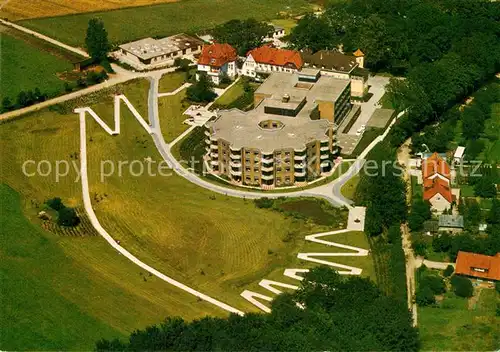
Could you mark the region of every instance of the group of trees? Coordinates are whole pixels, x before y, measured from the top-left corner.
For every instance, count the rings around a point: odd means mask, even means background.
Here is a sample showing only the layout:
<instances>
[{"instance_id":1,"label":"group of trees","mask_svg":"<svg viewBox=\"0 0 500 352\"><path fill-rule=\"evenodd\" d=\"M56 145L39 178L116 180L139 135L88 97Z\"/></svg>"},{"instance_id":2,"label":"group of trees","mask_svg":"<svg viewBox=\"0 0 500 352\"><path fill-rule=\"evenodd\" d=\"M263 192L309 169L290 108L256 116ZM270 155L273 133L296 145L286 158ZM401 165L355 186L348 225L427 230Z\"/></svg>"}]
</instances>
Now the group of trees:
<instances>
[{"instance_id":1,"label":"group of trees","mask_svg":"<svg viewBox=\"0 0 500 352\"><path fill-rule=\"evenodd\" d=\"M251 18L252 19L242 20L236 19L217 26L213 29L212 34L215 41L222 43L227 43L234 47L240 56L246 56L248 51L262 45L264 38L272 34L274 30L273 26L264 23Z\"/></svg>"},{"instance_id":2,"label":"group of trees","mask_svg":"<svg viewBox=\"0 0 500 352\"><path fill-rule=\"evenodd\" d=\"M493 256L500 252L500 201L497 199L493 199L492 206L485 220L482 217L481 210L476 201L470 201L465 205L459 206L459 211L463 212L466 230L461 233L452 235L448 233L444 232L432 238L432 248L434 252L447 253L451 261L455 261L457 255L459 251L465 251L489 255ZM486 233L480 233L478 230L478 224L484 220L487 225Z\"/></svg>"},{"instance_id":3,"label":"group of trees","mask_svg":"<svg viewBox=\"0 0 500 352\"><path fill-rule=\"evenodd\" d=\"M324 266L313 269L307 273L298 290L290 294L286 293L279 296L272 302L272 312L268 314L249 313L244 316L232 315L228 319L208 317L188 323L180 318L169 318L161 324L133 332L126 343L116 340L102 340L96 343L96 351L161 351L211 351L215 350L234 351L256 350L263 351L303 351L316 350L343 351L347 349L359 351L417 351L419 347L417 330L412 327L411 320L405 301L401 301L385 295L368 279L359 277L342 277L331 269Z\"/></svg>"},{"instance_id":4,"label":"group of trees","mask_svg":"<svg viewBox=\"0 0 500 352\"><path fill-rule=\"evenodd\" d=\"M430 203L422 199L418 199L413 201L408 219L408 224L411 231L421 231L423 228L424 222L431 219L432 215Z\"/></svg>"},{"instance_id":5,"label":"group of trees","mask_svg":"<svg viewBox=\"0 0 500 352\"><path fill-rule=\"evenodd\" d=\"M198 81L197 81L187 89L186 94L187 99L193 102L206 103L213 101L218 95L215 93L213 84L205 73L200 72Z\"/></svg>"},{"instance_id":6,"label":"group of trees","mask_svg":"<svg viewBox=\"0 0 500 352\"><path fill-rule=\"evenodd\" d=\"M42 93L39 88L35 88L34 90L20 91L15 102L14 102L8 97L3 98L2 102L1 111L2 113L21 108L33 105L33 104L45 101L48 97L47 93Z\"/></svg>"},{"instance_id":7,"label":"group of trees","mask_svg":"<svg viewBox=\"0 0 500 352\"><path fill-rule=\"evenodd\" d=\"M86 34L85 43L90 57L94 59L97 63L107 62L107 54L111 49L111 45L108 39L108 35L103 22L97 18L93 18L89 20Z\"/></svg>"},{"instance_id":8,"label":"group of trees","mask_svg":"<svg viewBox=\"0 0 500 352\"><path fill-rule=\"evenodd\" d=\"M69 207L65 206L61 199L61 198L56 197L46 201L47 206L54 210L58 213L57 223L61 226L72 227L76 226L80 223L80 219L77 214L74 208Z\"/></svg>"}]
</instances>

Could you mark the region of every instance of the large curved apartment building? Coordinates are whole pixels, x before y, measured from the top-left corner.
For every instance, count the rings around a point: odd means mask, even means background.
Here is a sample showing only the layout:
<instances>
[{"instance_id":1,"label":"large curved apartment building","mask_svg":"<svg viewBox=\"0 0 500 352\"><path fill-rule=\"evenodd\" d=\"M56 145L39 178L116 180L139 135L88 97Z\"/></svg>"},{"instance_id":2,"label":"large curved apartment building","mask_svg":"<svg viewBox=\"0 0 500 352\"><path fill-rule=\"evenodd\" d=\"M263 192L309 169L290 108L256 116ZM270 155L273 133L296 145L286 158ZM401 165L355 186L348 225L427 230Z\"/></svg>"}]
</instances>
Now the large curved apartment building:
<instances>
[{"instance_id":1,"label":"large curved apartment building","mask_svg":"<svg viewBox=\"0 0 500 352\"><path fill-rule=\"evenodd\" d=\"M206 124L206 158L211 173L226 176L232 183L269 188L282 186L301 185L331 171L334 157L338 149L335 142L335 130L338 123L346 116L350 109L350 81L320 76L319 70L306 69L296 73L272 73L254 93L254 110L246 112L236 109L218 111L216 119Z\"/></svg>"}]
</instances>

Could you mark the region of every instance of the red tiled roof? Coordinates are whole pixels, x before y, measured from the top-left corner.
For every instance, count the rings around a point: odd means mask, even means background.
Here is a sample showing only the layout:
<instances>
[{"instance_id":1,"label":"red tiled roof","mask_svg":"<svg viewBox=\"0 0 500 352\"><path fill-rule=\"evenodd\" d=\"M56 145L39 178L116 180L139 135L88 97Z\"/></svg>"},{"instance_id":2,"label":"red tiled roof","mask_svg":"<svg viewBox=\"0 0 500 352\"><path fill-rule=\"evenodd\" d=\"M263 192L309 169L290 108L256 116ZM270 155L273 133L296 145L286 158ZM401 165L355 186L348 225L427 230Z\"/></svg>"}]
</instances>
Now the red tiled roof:
<instances>
[{"instance_id":1,"label":"red tiled roof","mask_svg":"<svg viewBox=\"0 0 500 352\"><path fill-rule=\"evenodd\" d=\"M266 45L261 47L254 49L248 52L247 56L251 54L255 61L259 63L268 64L278 66L287 66L292 65L297 69L301 69L303 65L303 61L301 56L299 52L294 50L289 50L273 48Z\"/></svg>"},{"instance_id":2,"label":"red tiled roof","mask_svg":"<svg viewBox=\"0 0 500 352\"><path fill-rule=\"evenodd\" d=\"M439 194L445 198L451 204L453 200L453 196L448 182L439 178L435 178L433 179L428 179L424 180L424 192L423 196L424 200L429 200L437 194Z\"/></svg>"},{"instance_id":3,"label":"red tiled roof","mask_svg":"<svg viewBox=\"0 0 500 352\"><path fill-rule=\"evenodd\" d=\"M479 254L459 251L457 256L455 273L458 274L493 280L500 280L500 252L495 256L490 256Z\"/></svg>"},{"instance_id":4,"label":"red tiled roof","mask_svg":"<svg viewBox=\"0 0 500 352\"><path fill-rule=\"evenodd\" d=\"M422 162L422 172L424 180L436 174L437 173L445 177L449 180L450 178L450 169L446 161L441 158L437 153L433 154Z\"/></svg>"},{"instance_id":5,"label":"red tiled roof","mask_svg":"<svg viewBox=\"0 0 500 352\"><path fill-rule=\"evenodd\" d=\"M220 67L229 62L235 61L237 58L237 52L232 46L228 44L223 44L216 43L209 45L203 45L202 51L198 60L198 64L211 66Z\"/></svg>"}]
</instances>

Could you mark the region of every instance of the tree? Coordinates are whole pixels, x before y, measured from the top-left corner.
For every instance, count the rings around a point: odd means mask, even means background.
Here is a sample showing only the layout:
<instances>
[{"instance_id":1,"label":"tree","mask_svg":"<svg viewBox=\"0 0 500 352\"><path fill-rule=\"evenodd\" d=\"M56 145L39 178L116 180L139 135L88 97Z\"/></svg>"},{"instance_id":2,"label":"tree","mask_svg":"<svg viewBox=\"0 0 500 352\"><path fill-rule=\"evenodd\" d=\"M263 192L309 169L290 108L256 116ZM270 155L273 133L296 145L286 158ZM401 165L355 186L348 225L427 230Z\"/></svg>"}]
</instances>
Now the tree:
<instances>
[{"instance_id":1,"label":"tree","mask_svg":"<svg viewBox=\"0 0 500 352\"><path fill-rule=\"evenodd\" d=\"M442 294L446 292L446 286L443 279L440 277L436 275L428 274L429 275L424 275L420 280L420 281L419 285L429 287L433 293L437 295Z\"/></svg>"},{"instance_id":2,"label":"tree","mask_svg":"<svg viewBox=\"0 0 500 352\"><path fill-rule=\"evenodd\" d=\"M2 101L2 112L6 112L11 111L14 107L12 102L9 97L4 97Z\"/></svg>"},{"instance_id":3,"label":"tree","mask_svg":"<svg viewBox=\"0 0 500 352\"><path fill-rule=\"evenodd\" d=\"M222 43L227 43L233 46L237 51L240 56L246 56L248 51L262 45L264 38L272 34L274 30L272 26L251 18L246 20L231 20L223 24L216 26L213 30L212 35L215 41Z\"/></svg>"},{"instance_id":4,"label":"tree","mask_svg":"<svg viewBox=\"0 0 500 352\"><path fill-rule=\"evenodd\" d=\"M452 265L448 265L444 271L443 274L446 277L450 277L454 272L454 267Z\"/></svg>"},{"instance_id":5,"label":"tree","mask_svg":"<svg viewBox=\"0 0 500 352\"><path fill-rule=\"evenodd\" d=\"M496 293L500 293L500 281L496 281L495 284L495 290L498 292Z\"/></svg>"},{"instance_id":6,"label":"tree","mask_svg":"<svg viewBox=\"0 0 500 352\"><path fill-rule=\"evenodd\" d=\"M46 202L47 206L57 211L59 211L65 207L61 199L62 198L56 197L55 198L49 199Z\"/></svg>"},{"instance_id":7,"label":"tree","mask_svg":"<svg viewBox=\"0 0 500 352\"><path fill-rule=\"evenodd\" d=\"M419 287L416 293L416 303L421 306L425 306L435 304L436 300L435 301L435 296L430 287L425 286L423 287Z\"/></svg>"},{"instance_id":8,"label":"tree","mask_svg":"<svg viewBox=\"0 0 500 352\"><path fill-rule=\"evenodd\" d=\"M65 208L60 209L58 213L58 224L61 226L72 227L76 226L80 223L80 219L76 213L75 209L67 207L63 207Z\"/></svg>"},{"instance_id":9,"label":"tree","mask_svg":"<svg viewBox=\"0 0 500 352\"><path fill-rule=\"evenodd\" d=\"M409 226L412 231L419 231L423 229L423 225L425 221L430 219L432 215L431 211L431 207L429 202L422 199L418 199L413 202L412 205L411 211L409 216L408 221Z\"/></svg>"},{"instance_id":10,"label":"tree","mask_svg":"<svg viewBox=\"0 0 500 352\"><path fill-rule=\"evenodd\" d=\"M334 32L330 27L327 21L324 17L318 17L313 14L307 14L299 20L296 27L292 31L289 37L289 42L297 49L309 49L314 52L324 49L334 49L339 44L338 37L337 39Z\"/></svg>"},{"instance_id":11,"label":"tree","mask_svg":"<svg viewBox=\"0 0 500 352\"><path fill-rule=\"evenodd\" d=\"M481 176L477 182L474 187L474 194L477 196L484 198L492 198L496 197L497 192L495 184L492 181L490 177L485 176Z\"/></svg>"},{"instance_id":12,"label":"tree","mask_svg":"<svg viewBox=\"0 0 500 352\"><path fill-rule=\"evenodd\" d=\"M90 56L94 59L99 62L107 60L107 55L111 47L111 46L108 40L108 35L106 30L102 21L96 18L91 18L88 23L88 27L85 40L86 46Z\"/></svg>"},{"instance_id":13,"label":"tree","mask_svg":"<svg viewBox=\"0 0 500 352\"><path fill-rule=\"evenodd\" d=\"M473 296L473 290L474 292L473 286L471 280L465 277L461 276L454 275L451 279L451 283L455 294L461 297L468 298Z\"/></svg>"},{"instance_id":14,"label":"tree","mask_svg":"<svg viewBox=\"0 0 500 352\"><path fill-rule=\"evenodd\" d=\"M493 198L491 208L488 214L487 219L487 223L492 224L500 224L500 200L496 198Z\"/></svg>"},{"instance_id":15,"label":"tree","mask_svg":"<svg viewBox=\"0 0 500 352\"><path fill-rule=\"evenodd\" d=\"M199 73L199 79L196 83L192 85L187 89L187 93L186 95L189 100L195 102L204 102L206 103L214 100L217 96L213 88L213 85L205 73Z\"/></svg>"}]
</instances>

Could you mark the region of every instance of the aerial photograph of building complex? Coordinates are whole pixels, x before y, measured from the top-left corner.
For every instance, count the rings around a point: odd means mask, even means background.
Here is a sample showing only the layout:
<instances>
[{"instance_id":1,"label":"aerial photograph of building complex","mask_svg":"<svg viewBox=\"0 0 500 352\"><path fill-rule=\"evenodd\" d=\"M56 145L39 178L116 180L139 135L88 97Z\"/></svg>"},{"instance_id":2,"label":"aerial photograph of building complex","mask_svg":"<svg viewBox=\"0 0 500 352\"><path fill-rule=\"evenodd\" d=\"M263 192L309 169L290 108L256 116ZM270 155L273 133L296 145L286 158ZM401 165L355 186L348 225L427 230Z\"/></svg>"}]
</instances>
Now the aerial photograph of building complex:
<instances>
[{"instance_id":1,"label":"aerial photograph of building complex","mask_svg":"<svg viewBox=\"0 0 500 352\"><path fill-rule=\"evenodd\" d=\"M0 351L500 351L500 2L492 0L251 0L3 0L0 5Z\"/></svg>"}]
</instances>

